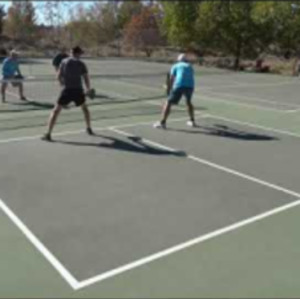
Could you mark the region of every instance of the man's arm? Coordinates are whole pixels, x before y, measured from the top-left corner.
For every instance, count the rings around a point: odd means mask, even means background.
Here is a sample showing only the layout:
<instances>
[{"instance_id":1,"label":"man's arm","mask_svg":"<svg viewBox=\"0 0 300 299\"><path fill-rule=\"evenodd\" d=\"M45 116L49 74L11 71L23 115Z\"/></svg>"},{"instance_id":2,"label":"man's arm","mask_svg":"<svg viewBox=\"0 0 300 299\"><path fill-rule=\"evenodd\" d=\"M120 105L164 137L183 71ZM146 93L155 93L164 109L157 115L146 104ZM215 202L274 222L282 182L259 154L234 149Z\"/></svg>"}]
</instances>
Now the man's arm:
<instances>
[{"instance_id":1,"label":"man's arm","mask_svg":"<svg viewBox=\"0 0 300 299\"><path fill-rule=\"evenodd\" d=\"M16 60L15 64L15 68L16 72L19 77L23 77L22 76L20 69L19 64Z\"/></svg>"},{"instance_id":2,"label":"man's arm","mask_svg":"<svg viewBox=\"0 0 300 299\"><path fill-rule=\"evenodd\" d=\"M170 90L173 88L173 84L175 80L175 75L171 75L170 78Z\"/></svg>"},{"instance_id":3,"label":"man's arm","mask_svg":"<svg viewBox=\"0 0 300 299\"><path fill-rule=\"evenodd\" d=\"M172 90L176 75L176 68L177 67L173 66L170 71L169 85L169 89Z\"/></svg>"},{"instance_id":4,"label":"man's arm","mask_svg":"<svg viewBox=\"0 0 300 299\"><path fill-rule=\"evenodd\" d=\"M90 82L88 73L85 73L81 76L83 76L84 81L87 91L91 90L90 89Z\"/></svg>"},{"instance_id":5,"label":"man's arm","mask_svg":"<svg viewBox=\"0 0 300 299\"><path fill-rule=\"evenodd\" d=\"M58 80L61 85L65 84L64 83L63 76L63 64L61 64L59 68L58 67L57 78Z\"/></svg>"}]
</instances>

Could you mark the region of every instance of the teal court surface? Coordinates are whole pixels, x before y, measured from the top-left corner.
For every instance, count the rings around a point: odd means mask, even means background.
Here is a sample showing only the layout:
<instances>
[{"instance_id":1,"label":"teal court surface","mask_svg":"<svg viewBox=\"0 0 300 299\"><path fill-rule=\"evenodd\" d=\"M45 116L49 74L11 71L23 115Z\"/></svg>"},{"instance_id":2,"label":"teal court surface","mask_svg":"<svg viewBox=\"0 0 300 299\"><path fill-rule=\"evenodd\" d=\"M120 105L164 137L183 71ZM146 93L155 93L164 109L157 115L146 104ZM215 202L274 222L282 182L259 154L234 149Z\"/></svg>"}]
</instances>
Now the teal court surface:
<instances>
[{"instance_id":1,"label":"teal court surface","mask_svg":"<svg viewBox=\"0 0 300 299\"><path fill-rule=\"evenodd\" d=\"M165 98L163 89L164 75L170 65L133 61L88 61L91 70L102 70L104 75L92 77L92 83L97 91L97 99L88 102L92 114L95 136L86 135L80 109L73 107L62 111L51 144L40 140L59 89L56 82L36 79L25 83L27 102L19 102L14 90L9 89L8 102L0 106L0 209L1 270L0 297L5 298L193 298L283 298L296 298L300 296L299 235L298 231L300 211L299 159L300 131L299 113L300 109L299 78L243 73L219 72L196 67L196 87L194 99L198 127L192 129L186 125L187 118L184 102L175 107L165 130L154 129L152 125L160 116L161 105ZM48 69L41 62L36 69ZM134 70L141 73L136 76L128 74Z\"/></svg>"}]
</instances>

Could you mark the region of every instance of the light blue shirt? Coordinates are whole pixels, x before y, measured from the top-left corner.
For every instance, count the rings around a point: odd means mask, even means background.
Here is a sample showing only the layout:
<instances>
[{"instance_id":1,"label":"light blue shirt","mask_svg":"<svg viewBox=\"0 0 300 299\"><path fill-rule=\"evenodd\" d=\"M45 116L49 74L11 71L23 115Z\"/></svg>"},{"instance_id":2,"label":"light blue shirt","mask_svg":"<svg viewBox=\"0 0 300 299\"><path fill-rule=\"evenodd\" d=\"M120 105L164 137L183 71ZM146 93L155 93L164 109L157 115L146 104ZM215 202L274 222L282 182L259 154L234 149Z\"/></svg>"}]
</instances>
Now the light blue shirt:
<instances>
[{"instance_id":1,"label":"light blue shirt","mask_svg":"<svg viewBox=\"0 0 300 299\"><path fill-rule=\"evenodd\" d=\"M18 62L10 57L8 57L3 61L2 70L2 74L4 78L8 77L12 77L17 73L15 72L19 73L19 69Z\"/></svg>"},{"instance_id":2,"label":"light blue shirt","mask_svg":"<svg viewBox=\"0 0 300 299\"><path fill-rule=\"evenodd\" d=\"M194 71L190 63L184 62L179 62L175 64L174 64L172 68L171 67L170 75L175 77L173 85L173 89L176 89L182 87L190 88L194 88L195 83L194 82Z\"/></svg>"}]
</instances>

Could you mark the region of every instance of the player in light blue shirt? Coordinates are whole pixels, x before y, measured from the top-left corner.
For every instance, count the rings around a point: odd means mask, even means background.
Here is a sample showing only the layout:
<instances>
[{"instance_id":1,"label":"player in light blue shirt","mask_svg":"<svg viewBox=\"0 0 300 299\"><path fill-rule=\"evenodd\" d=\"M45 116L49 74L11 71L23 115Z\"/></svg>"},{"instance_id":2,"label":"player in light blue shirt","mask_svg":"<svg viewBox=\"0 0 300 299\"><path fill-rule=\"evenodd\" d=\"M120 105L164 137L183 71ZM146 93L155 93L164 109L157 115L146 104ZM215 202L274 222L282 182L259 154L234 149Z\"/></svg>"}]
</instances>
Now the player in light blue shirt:
<instances>
[{"instance_id":1,"label":"player in light blue shirt","mask_svg":"<svg viewBox=\"0 0 300 299\"><path fill-rule=\"evenodd\" d=\"M171 105L177 105L182 97L183 95L186 99L186 103L188 112L190 119L187 123L188 126L196 127L194 116L194 108L192 102L192 97L194 90L195 83L194 80L194 71L191 64L189 63L185 54L180 54L177 60L178 62L172 66L167 84L168 90L168 101L164 104L162 114L162 119L154 124L154 128L166 128L166 122L171 110Z\"/></svg>"},{"instance_id":2,"label":"player in light blue shirt","mask_svg":"<svg viewBox=\"0 0 300 299\"><path fill-rule=\"evenodd\" d=\"M26 100L26 99L23 92L23 86L22 79L23 77L21 73L19 68L18 57L18 53L14 50L13 49L10 53L9 57L8 57L3 61L2 68L2 80L1 89L2 103L6 102L5 98L6 90L9 82L10 83L11 83L13 87L17 87L19 90L19 95L21 100Z\"/></svg>"}]
</instances>

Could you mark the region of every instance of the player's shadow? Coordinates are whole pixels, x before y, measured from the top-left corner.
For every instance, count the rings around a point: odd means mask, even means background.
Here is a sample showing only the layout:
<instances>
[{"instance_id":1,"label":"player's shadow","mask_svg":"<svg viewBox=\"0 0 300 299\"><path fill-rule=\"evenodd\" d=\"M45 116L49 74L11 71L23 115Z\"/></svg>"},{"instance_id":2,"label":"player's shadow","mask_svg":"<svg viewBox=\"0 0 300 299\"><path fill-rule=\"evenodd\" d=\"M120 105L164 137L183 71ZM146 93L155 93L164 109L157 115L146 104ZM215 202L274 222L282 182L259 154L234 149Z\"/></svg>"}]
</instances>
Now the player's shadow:
<instances>
[{"instance_id":1,"label":"player's shadow","mask_svg":"<svg viewBox=\"0 0 300 299\"><path fill-rule=\"evenodd\" d=\"M153 155L168 155L180 157L186 157L186 153L183 151L174 151L161 149L157 147L154 147L144 142L142 138L138 136L131 136L127 137L128 141L114 137L104 135L100 134L95 134L94 137L100 137L108 141L103 142L92 142L74 141L58 140L54 140L55 143L59 143L74 146L86 146L102 148L116 150L120 151L124 151L142 154Z\"/></svg>"},{"instance_id":2,"label":"player's shadow","mask_svg":"<svg viewBox=\"0 0 300 299\"><path fill-rule=\"evenodd\" d=\"M27 101L29 107L30 106L35 108L44 110L44 109L48 110L53 109L54 105L54 104L46 102L41 102L30 100Z\"/></svg>"},{"instance_id":3,"label":"player's shadow","mask_svg":"<svg viewBox=\"0 0 300 299\"><path fill-rule=\"evenodd\" d=\"M20 110L19 108L15 109L7 109L5 108L0 110L0 113L10 112L15 113L27 111L44 110L49 110L53 109L54 105L54 104L46 102L41 102L30 100L25 100L27 101L17 102L7 102L8 105L20 107Z\"/></svg>"},{"instance_id":4,"label":"player's shadow","mask_svg":"<svg viewBox=\"0 0 300 299\"><path fill-rule=\"evenodd\" d=\"M167 130L182 132L190 134L200 134L211 135L220 137L236 139L248 141L267 141L278 140L280 139L276 137L263 134L252 133L248 131L245 131L232 128L225 125L215 124L211 126L202 126L198 125L196 128L186 129L175 129L171 128Z\"/></svg>"}]
</instances>

